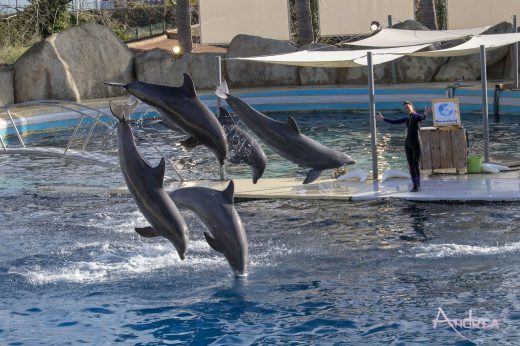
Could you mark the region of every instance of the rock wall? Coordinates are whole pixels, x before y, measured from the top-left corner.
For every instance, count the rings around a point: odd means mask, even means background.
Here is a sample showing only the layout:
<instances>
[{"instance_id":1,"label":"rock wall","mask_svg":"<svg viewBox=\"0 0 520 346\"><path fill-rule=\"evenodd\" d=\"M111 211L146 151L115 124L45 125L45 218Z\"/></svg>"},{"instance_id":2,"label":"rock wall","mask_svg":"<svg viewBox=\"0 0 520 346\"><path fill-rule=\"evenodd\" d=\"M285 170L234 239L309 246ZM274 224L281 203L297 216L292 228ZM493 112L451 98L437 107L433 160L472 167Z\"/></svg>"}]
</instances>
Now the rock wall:
<instances>
[{"instance_id":1,"label":"rock wall","mask_svg":"<svg viewBox=\"0 0 520 346\"><path fill-rule=\"evenodd\" d=\"M298 67L289 66L274 64L267 64L259 62L251 62L232 60L226 60L225 63L227 79L230 86L235 88L246 87L287 86L300 86ZM230 59L236 57L243 57L274 54L289 53L297 51L296 47L287 42L278 41L273 39L267 39L256 36L244 35L237 35L233 39L225 56L226 59Z\"/></svg>"},{"instance_id":2,"label":"rock wall","mask_svg":"<svg viewBox=\"0 0 520 346\"><path fill-rule=\"evenodd\" d=\"M116 88L109 88L100 82L106 81L131 82L134 78L133 54L121 40L107 27L92 23L87 23L53 35L31 47L15 64L15 90L16 102L21 102L38 99L63 99L77 101L85 99L112 97L122 92Z\"/></svg>"},{"instance_id":3,"label":"rock wall","mask_svg":"<svg viewBox=\"0 0 520 346\"><path fill-rule=\"evenodd\" d=\"M193 79L195 85L197 89L214 89L217 83L218 70L217 57L219 56L223 57L225 54L209 53L189 53L179 57L163 49L155 49L138 54L135 59L136 69L136 78L145 82L173 86L178 86L182 84L183 80L182 73L189 73Z\"/></svg>"},{"instance_id":4,"label":"rock wall","mask_svg":"<svg viewBox=\"0 0 520 346\"><path fill-rule=\"evenodd\" d=\"M14 70L9 65L5 67L0 67L0 107L6 105L14 103Z\"/></svg>"}]
</instances>

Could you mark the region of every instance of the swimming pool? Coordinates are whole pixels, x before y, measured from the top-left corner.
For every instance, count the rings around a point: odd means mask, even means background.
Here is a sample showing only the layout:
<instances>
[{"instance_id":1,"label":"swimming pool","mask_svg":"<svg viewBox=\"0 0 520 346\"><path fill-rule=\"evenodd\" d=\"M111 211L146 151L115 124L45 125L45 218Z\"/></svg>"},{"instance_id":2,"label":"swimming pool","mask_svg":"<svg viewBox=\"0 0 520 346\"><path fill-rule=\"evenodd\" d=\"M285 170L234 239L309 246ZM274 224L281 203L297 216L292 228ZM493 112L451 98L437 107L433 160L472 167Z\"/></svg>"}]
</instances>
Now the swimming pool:
<instances>
[{"instance_id":1,"label":"swimming pool","mask_svg":"<svg viewBox=\"0 0 520 346\"><path fill-rule=\"evenodd\" d=\"M202 235L203 227L191 213L185 213L192 237L185 262L180 260L168 240L142 239L132 229L146 224L130 196L98 193L50 192L45 186L116 186L125 183L118 169L53 158L30 158L22 156L1 157L0 167L0 344L148 344L219 345L242 344L264 345L281 344L460 344L463 340L444 323L433 329L432 322L441 307L451 319L466 319L471 308L473 317L500 320L498 330L460 329L461 333L473 342L481 344L517 343L520 324L520 236L518 224L520 204L465 204L413 203L401 201L350 203L323 201L242 201L235 205L246 227L250 246L250 267L248 280L234 280L224 258L209 248ZM302 113L295 116L303 133L354 156L362 168L370 168L367 114ZM153 122L135 124L138 134L147 134L161 150L178 158L183 174L192 178L214 178L219 175L215 158L203 148L188 152L177 144L182 137ZM377 123L380 136L380 169L406 167L402 154L403 127ZM502 126L491 132L492 151L515 153L519 133L513 117L504 117ZM265 176L304 175L304 171L266 150L270 163ZM115 131L99 130L89 150L116 156ZM463 121L469 131L471 149L477 153L480 144L479 116L465 115ZM140 148L153 163L160 157L148 143L140 142ZM58 145L66 136L52 134L39 136L37 140ZM249 177L248 167L228 167L230 177ZM273 114L274 118L285 119L285 114Z\"/></svg>"}]
</instances>

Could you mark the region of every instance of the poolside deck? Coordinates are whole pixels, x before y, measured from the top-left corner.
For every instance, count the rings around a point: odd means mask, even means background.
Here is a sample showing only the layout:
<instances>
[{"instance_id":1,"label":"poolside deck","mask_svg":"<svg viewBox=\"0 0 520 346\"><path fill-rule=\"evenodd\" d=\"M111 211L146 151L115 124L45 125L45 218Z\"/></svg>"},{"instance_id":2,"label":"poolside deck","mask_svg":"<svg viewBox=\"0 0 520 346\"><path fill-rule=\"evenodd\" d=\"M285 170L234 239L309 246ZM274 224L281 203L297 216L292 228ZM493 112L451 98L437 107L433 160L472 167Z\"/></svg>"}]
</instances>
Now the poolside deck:
<instances>
[{"instance_id":1,"label":"poolside deck","mask_svg":"<svg viewBox=\"0 0 520 346\"><path fill-rule=\"evenodd\" d=\"M433 175L422 180L422 191L415 193L409 192L409 179L398 179L388 180L384 182L368 180L362 183L356 180L321 179L311 184L302 185L303 178L273 178L261 179L255 186L250 179L235 179L235 200L264 199L333 200L351 202L392 199L415 201L491 202L504 201L511 202L520 200L520 171L510 171L496 174L440 175ZM42 186L41 189L46 192L66 192L104 194L129 194L126 186L109 189L98 187L54 186ZM165 187L168 192L180 187L206 187L223 190L229 182L203 180L167 184Z\"/></svg>"}]
</instances>

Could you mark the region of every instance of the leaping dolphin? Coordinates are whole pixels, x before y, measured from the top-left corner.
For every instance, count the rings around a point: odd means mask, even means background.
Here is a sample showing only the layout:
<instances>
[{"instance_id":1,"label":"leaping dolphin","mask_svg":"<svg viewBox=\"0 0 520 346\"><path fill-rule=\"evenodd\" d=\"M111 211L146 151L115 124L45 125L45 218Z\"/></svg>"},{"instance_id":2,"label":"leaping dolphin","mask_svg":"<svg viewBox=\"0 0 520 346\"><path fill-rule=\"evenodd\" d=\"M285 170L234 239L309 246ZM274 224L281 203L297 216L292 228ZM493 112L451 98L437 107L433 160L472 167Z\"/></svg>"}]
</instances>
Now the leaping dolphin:
<instances>
[{"instance_id":1,"label":"leaping dolphin","mask_svg":"<svg viewBox=\"0 0 520 346\"><path fill-rule=\"evenodd\" d=\"M299 129L293 117L289 116L287 124L272 119L254 109L248 104L240 99L229 94L225 80L222 85L217 88L216 95L225 99L242 121L267 145L274 151L283 157L303 167L311 168L302 184L307 184L312 182L318 178L323 170L337 168L356 163L350 156L328 147L302 134Z\"/></svg>"},{"instance_id":2,"label":"leaping dolphin","mask_svg":"<svg viewBox=\"0 0 520 346\"><path fill-rule=\"evenodd\" d=\"M232 117L223 106L219 110L218 120L224 128L229 146L228 161L234 164L238 164L245 163L252 167L252 177L254 185L262 177L267 165L267 158L260 144L248 133L238 126Z\"/></svg>"},{"instance_id":3,"label":"leaping dolphin","mask_svg":"<svg viewBox=\"0 0 520 346\"><path fill-rule=\"evenodd\" d=\"M157 167L151 167L139 152L136 146L130 125L128 123L128 118L139 102L135 100L130 104L120 104L110 101L110 108L112 113L119 121L117 126L118 146L118 153L121 169L128 188L140 210L151 226L143 228L135 228L136 232L142 236L147 237L163 236L173 243L181 259L184 259L188 241L188 228L178 209L163 188L165 168L164 156Z\"/></svg>"},{"instance_id":4,"label":"leaping dolphin","mask_svg":"<svg viewBox=\"0 0 520 346\"><path fill-rule=\"evenodd\" d=\"M228 148L224 130L210 109L197 97L195 88L192 79L188 74L184 73L184 80L182 86L178 87L173 87L148 83L139 81L135 81L128 84L109 82L105 82L105 84L126 89L130 93L145 103L155 107L161 114L168 124L173 124L191 136L188 142L205 145L213 151L222 167L227 154Z\"/></svg>"},{"instance_id":5,"label":"leaping dolphin","mask_svg":"<svg viewBox=\"0 0 520 346\"><path fill-rule=\"evenodd\" d=\"M228 186L224 191L201 187L192 187L180 188L170 193L172 200L181 208L186 208L194 212L206 226L211 233L204 232L205 239L211 247L224 255L236 276L243 276L247 275L248 254L248 243L245 231L240 217L236 211L233 200L234 192L234 184L231 180Z\"/></svg>"}]
</instances>

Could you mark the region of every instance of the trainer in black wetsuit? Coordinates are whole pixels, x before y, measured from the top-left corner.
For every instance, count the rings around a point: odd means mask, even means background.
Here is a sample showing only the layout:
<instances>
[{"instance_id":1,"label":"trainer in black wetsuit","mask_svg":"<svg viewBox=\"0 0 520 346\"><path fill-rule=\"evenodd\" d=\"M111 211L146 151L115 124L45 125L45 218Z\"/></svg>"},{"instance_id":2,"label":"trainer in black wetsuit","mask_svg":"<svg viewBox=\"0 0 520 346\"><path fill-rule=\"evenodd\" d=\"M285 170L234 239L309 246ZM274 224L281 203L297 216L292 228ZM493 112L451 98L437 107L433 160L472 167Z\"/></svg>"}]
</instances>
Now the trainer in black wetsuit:
<instances>
[{"instance_id":1,"label":"trainer in black wetsuit","mask_svg":"<svg viewBox=\"0 0 520 346\"><path fill-rule=\"evenodd\" d=\"M390 124L397 124L406 123L407 131L405 142L405 151L411 177L413 185L412 192L420 191L420 172L419 165L421 157L422 146L419 132L420 128L420 121L425 120L428 112L426 109L423 115L416 113L414 107L409 101L405 101L402 106L408 114L408 116L397 119L388 119L379 114L378 119L382 120Z\"/></svg>"}]
</instances>

